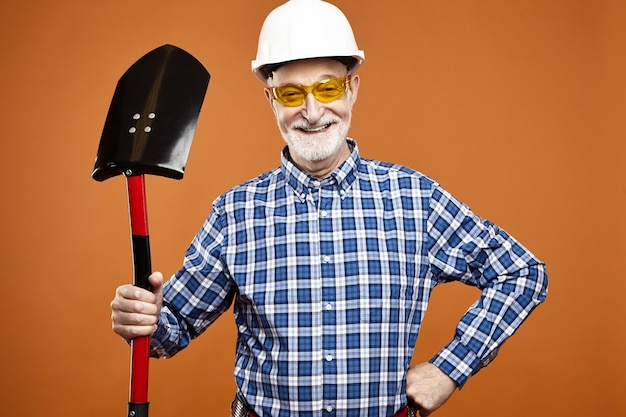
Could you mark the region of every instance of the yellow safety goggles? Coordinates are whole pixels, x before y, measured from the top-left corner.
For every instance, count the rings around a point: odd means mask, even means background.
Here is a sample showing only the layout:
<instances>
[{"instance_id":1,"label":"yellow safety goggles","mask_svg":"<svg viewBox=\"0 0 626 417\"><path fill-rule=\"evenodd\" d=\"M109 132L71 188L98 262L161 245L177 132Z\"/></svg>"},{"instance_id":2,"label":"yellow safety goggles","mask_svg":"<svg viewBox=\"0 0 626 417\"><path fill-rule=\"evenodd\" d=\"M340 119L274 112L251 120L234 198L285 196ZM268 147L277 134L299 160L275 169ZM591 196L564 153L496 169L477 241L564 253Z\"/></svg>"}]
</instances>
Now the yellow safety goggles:
<instances>
[{"instance_id":1,"label":"yellow safety goggles","mask_svg":"<svg viewBox=\"0 0 626 417\"><path fill-rule=\"evenodd\" d=\"M292 107L300 106L304 103L306 95L310 93L319 101L323 103L328 103L336 100L343 96L350 85L350 76L319 81L314 84L309 86L295 85L288 85L277 87L270 87L273 98L279 103L285 106Z\"/></svg>"}]
</instances>

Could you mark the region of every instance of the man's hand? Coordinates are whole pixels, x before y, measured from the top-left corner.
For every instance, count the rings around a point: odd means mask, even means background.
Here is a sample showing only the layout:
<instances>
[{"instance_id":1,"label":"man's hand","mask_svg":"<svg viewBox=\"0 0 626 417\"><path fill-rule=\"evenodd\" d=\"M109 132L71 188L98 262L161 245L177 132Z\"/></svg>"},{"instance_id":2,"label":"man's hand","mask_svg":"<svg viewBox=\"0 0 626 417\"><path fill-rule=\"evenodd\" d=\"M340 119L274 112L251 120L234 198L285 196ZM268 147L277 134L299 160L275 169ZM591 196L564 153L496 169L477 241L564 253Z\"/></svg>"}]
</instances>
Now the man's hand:
<instances>
[{"instance_id":1,"label":"man's hand","mask_svg":"<svg viewBox=\"0 0 626 417\"><path fill-rule=\"evenodd\" d=\"M410 367L407 373L407 397L414 407L418 410L421 417L428 416L446 402L453 393L457 387L457 383L431 363L426 362Z\"/></svg>"},{"instance_id":2,"label":"man's hand","mask_svg":"<svg viewBox=\"0 0 626 417\"><path fill-rule=\"evenodd\" d=\"M149 281L152 288L152 292L146 290L132 285L124 285L117 288L115 297L110 304L112 312L111 318L113 331L127 340L142 336L149 336L156 330L162 303L162 288L163 278L161 273L155 272L149 277Z\"/></svg>"}]
</instances>

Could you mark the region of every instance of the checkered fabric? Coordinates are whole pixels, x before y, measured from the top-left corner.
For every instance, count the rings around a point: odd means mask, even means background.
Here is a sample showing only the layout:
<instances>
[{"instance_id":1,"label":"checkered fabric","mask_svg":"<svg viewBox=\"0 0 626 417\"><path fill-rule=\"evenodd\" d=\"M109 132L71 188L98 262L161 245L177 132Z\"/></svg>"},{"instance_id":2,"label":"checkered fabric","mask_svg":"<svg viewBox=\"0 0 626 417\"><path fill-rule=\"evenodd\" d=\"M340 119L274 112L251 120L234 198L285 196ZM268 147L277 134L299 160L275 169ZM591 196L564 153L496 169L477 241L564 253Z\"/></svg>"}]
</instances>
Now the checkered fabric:
<instances>
[{"instance_id":1,"label":"checkered fabric","mask_svg":"<svg viewBox=\"0 0 626 417\"><path fill-rule=\"evenodd\" d=\"M436 284L457 280L481 289L480 297L461 319L452 341L430 361L462 385L470 376L493 359L501 345L546 296L547 282L544 265L502 229L479 217L428 177L405 167L361 158L355 142L349 139L352 155L326 179L320 180L307 175L291 163L285 148L281 166L225 193L215 200L212 212L187 251L183 267L166 283L160 324L152 340L153 356L170 357L185 347L233 304L237 330L235 380L241 392L258 416L391 416L406 404L405 377L429 299Z\"/></svg>"}]
</instances>

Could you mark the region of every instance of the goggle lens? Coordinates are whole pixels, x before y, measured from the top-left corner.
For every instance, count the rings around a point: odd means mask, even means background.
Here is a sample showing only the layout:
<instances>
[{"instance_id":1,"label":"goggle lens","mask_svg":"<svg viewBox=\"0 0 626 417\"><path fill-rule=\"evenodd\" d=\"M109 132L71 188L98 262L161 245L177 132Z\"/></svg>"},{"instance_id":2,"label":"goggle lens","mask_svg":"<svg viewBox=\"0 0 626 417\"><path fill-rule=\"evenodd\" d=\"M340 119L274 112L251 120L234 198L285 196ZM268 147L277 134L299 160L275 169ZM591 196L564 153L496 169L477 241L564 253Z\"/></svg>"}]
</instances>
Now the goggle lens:
<instances>
[{"instance_id":1,"label":"goggle lens","mask_svg":"<svg viewBox=\"0 0 626 417\"><path fill-rule=\"evenodd\" d=\"M323 103L328 103L336 100L343 96L349 87L350 77L341 77L332 79L319 81L310 86L294 85L288 85L270 88L273 96L276 101L285 106L292 107L296 107L303 104L308 93L312 93L317 100Z\"/></svg>"}]
</instances>

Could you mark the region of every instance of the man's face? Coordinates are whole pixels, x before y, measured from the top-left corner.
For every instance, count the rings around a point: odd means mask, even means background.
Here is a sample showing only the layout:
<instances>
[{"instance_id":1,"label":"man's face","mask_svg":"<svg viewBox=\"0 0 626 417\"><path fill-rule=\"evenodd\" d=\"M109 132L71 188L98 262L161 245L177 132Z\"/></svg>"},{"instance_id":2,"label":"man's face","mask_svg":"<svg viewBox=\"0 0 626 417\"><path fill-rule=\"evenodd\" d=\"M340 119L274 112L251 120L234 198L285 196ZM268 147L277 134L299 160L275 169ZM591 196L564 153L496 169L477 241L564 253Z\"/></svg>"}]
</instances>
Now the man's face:
<instances>
[{"instance_id":1,"label":"man's face","mask_svg":"<svg viewBox=\"0 0 626 417\"><path fill-rule=\"evenodd\" d=\"M350 124L352 108L356 99L359 81L358 76L354 75L351 80L349 90L337 100L327 103L319 102L312 93L306 94L304 101L301 105L294 107L285 106L277 102L272 96L270 89L265 90L268 99L276 116L280 131L289 148L291 156L295 163L301 166L336 159L347 151L346 138ZM286 64L277 69L267 83L271 87L276 87L288 85L296 85L309 86L319 81L344 77L348 74L346 68L341 62L330 59L312 59Z\"/></svg>"}]
</instances>

